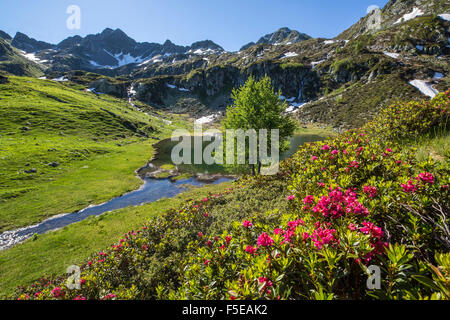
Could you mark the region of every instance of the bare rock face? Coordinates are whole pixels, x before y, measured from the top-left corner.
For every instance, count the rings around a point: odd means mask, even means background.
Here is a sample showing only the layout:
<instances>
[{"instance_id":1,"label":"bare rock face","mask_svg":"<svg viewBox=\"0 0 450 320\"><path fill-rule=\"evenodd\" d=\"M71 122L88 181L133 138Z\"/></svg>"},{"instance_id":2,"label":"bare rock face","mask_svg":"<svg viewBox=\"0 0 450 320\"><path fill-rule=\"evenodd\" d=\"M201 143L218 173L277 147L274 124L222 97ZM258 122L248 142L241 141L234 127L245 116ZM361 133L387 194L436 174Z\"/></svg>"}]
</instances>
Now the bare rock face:
<instances>
[{"instance_id":1,"label":"bare rock face","mask_svg":"<svg viewBox=\"0 0 450 320\"><path fill-rule=\"evenodd\" d=\"M108 78L103 78L95 81L89 84L89 87L95 89L95 92L100 93L102 93L112 95L118 97L126 97L127 91L127 89L125 85L121 83L116 84L111 82Z\"/></svg>"}]
</instances>

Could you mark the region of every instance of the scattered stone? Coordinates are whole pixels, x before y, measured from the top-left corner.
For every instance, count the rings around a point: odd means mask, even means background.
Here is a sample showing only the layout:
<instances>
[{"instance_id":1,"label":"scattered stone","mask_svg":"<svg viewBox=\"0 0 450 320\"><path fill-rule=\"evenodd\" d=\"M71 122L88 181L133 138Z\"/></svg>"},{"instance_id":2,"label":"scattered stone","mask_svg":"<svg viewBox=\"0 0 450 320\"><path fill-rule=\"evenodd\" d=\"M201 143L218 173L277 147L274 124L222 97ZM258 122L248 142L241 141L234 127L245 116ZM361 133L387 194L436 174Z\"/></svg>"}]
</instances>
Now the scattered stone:
<instances>
[{"instance_id":1,"label":"scattered stone","mask_svg":"<svg viewBox=\"0 0 450 320\"><path fill-rule=\"evenodd\" d=\"M20 129L23 131L27 131L31 130L30 127L25 126Z\"/></svg>"},{"instance_id":2,"label":"scattered stone","mask_svg":"<svg viewBox=\"0 0 450 320\"><path fill-rule=\"evenodd\" d=\"M50 162L52 163L48 163L48 166L55 168L59 166L60 164L56 162Z\"/></svg>"},{"instance_id":3,"label":"scattered stone","mask_svg":"<svg viewBox=\"0 0 450 320\"><path fill-rule=\"evenodd\" d=\"M30 174L37 173L37 169L35 168L31 168L33 169L25 170L24 171L25 173Z\"/></svg>"},{"instance_id":4,"label":"scattered stone","mask_svg":"<svg viewBox=\"0 0 450 320\"><path fill-rule=\"evenodd\" d=\"M9 82L8 78L6 76L0 75L0 84L5 84Z\"/></svg>"}]
</instances>

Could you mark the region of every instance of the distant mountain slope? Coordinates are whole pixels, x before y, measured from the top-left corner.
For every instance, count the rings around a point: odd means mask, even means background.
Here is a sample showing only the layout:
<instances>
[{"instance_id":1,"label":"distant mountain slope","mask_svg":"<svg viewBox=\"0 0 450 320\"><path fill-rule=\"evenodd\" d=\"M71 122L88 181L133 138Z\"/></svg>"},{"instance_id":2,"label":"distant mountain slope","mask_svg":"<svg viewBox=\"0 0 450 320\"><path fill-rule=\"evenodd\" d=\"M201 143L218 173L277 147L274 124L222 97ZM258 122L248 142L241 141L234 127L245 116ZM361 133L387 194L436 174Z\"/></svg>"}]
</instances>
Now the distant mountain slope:
<instances>
[{"instance_id":1,"label":"distant mountain slope","mask_svg":"<svg viewBox=\"0 0 450 320\"><path fill-rule=\"evenodd\" d=\"M44 71L44 67L41 66L28 58L22 53L17 49L13 47L5 40L0 38L0 70L5 71L12 74L23 76L33 76L35 77L43 75Z\"/></svg>"},{"instance_id":2,"label":"distant mountain slope","mask_svg":"<svg viewBox=\"0 0 450 320\"><path fill-rule=\"evenodd\" d=\"M108 28L101 33L84 37L76 36L70 37L55 45L33 39L19 32L16 35L12 41L12 45L19 49L36 56L36 58L42 61L46 61L45 65L51 70L58 71L66 71L78 69L88 70L107 69L111 70L134 64L146 64L159 61L171 61L179 55L184 59L185 57L202 55L219 54L223 53L224 49L210 40L201 41L195 43L191 46L182 46L176 45L169 40L162 44L144 42L140 44L119 29L115 30Z\"/></svg>"}]
</instances>

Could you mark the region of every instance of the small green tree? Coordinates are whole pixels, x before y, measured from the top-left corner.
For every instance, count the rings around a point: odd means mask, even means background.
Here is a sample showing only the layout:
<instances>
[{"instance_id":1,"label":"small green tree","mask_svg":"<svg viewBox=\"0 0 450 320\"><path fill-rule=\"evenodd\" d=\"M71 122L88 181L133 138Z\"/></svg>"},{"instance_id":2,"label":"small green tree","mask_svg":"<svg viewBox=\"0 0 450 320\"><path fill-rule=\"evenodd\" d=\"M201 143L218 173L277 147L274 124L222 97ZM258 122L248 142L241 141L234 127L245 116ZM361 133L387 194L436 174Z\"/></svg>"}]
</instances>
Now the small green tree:
<instances>
[{"instance_id":1,"label":"small green tree","mask_svg":"<svg viewBox=\"0 0 450 320\"><path fill-rule=\"evenodd\" d=\"M270 134L270 130L275 129L279 129L280 151L286 150L289 146L289 139L293 134L297 126L296 122L288 115L284 111L288 108L288 104L280 99L281 92L276 93L272 84L271 79L267 76L257 81L251 76L242 87L233 89L232 93L233 105L227 107L226 116L222 123L224 129L244 130L255 129L257 132L261 129L268 129L268 135L267 139L269 148L271 147ZM260 173L261 169L261 163L259 158L255 169L255 164L250 164L253 174ZM248 148L248 144L246 143L246 149L245 152L247 160ZM259 140L258 142L258 151L259 149Z\"/></svg>"}]
</instances>

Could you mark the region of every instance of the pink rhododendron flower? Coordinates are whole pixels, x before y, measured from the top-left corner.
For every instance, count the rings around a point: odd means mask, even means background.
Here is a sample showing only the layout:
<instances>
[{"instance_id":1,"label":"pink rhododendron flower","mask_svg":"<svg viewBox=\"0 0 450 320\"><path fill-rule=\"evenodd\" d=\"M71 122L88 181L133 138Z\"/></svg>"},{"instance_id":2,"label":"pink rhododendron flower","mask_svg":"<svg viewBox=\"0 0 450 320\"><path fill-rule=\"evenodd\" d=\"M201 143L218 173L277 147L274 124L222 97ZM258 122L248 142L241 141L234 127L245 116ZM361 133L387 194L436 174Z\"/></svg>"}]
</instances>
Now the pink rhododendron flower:
<instances>
[{"instance_id":1,"label":"pink rhododendron flower","mask_svg":"<svg viewBox=\"0 0 450 320\"><path fill-rule=\"evenodd\" d=\"M406 183L408 184L401 184L401 186L404 192L409 193L413 193L417 191L416 185L414 184L413 184L412 180L410 180Z\"/></svg>"},{"instance_id":2,"label":"pink rhododendron flower","mask_svg":"<svg viewBox=\"0 0 450 320\"><path fill-rule=\"evenodd\" d=\"M260 284L265 283L265 287L272 287L273 285L273 284L268 278L264 277L260 277L259 280L260 283L262 283Z\"/></svg>"},{"instance_id":3,"label":"pink rhododendron flower","mask_svg":"<svg viewBox=\"0 0 450 320\"><path fill-rule=\"evenodd\" d=\"M425 183L432 184L433 184L435 183L435 179L433 175L431 173L425 172L424 173L420 173L416 178L417 181L421 181Z\"/></svg>"},{"instance_id":4,"label":"pink rhododendron flower","mask_svg":"<svg viewBox=\"0 0 450 320\"><path fill-rule=\"evenodd\" d=\"M322 148L322 150L327 151L331 148L330 147L329 145L324 145Z\"/></svg>"},{"instance_id":5,"label":"pink rhododendron flower","mask_svg":"<svg viewBox=\"0 0 450 320\"><path fill-rule=\"evenodd\" d=\"M279 235L284 233L284 230L279 228L275 228L273 233L276 235Z\"/></svg>"},{"instance_id":6,"label":"pink rhododendron flower","mask_svg":"<svg viewBox=\"0 0 450 320\"><path fill-rule=\"evenodd\" d=\"M204 263L204 265L208 266L210 264L210 260L205 260Z\"/></svg>"},{"instance_id":7,"label":"pink rhododendron flower","mask_svg":"<svg viewBox=\"0 0 450 320\"><path fill-rule=\"evenodd\" d=\"M381 228L376 226L372 223L368 222L364 222L362 223L364 227L360 228L360 231L365 234L369 234L374 238L380 239L381 238L384 236L384 233Z\"/></svg>"},{"instance_id":8,"label":"pink rhododendron flower","mask_svg":"<svg viewBox=\"0 0 450 320\"><path fill-rule=\"evenodd\" d=\"M357 226L355 224L351 223L350 224L348 228L350 229L348 230L355 231L357 230Z\"/></svg>"},{"instance_id":9,"label":"pink rhododendron flower","mask_svg":"<svg viewBox=\"0 0 450 320\"><path fill-rule=\"evenodd\" d=\"M359 168L359 163L356 161L351 161L349 165L350 168Z\"/></svg>"},{"instance_id":10,"label":"pink rhododendron flower","mask_svg":"<svg viewBox=\"0 0 450 320\"><path fill-rule=\"evenodd\" d=\"M264 247L272 246L274 244L274 240L265 232L259 236L257 243L260 246L266 246Z\"/></svg>"},{"instance_id":11,"label":"pink rhododendron flower","mask_svg":"<svg viewBox=\"0 0 450 320\"><path fill-rule=\"evenodd\" d=\"M247 228L251 228L253 226L252 222L251 222L247 220L245 220L242 225L243 225L243 227Z\"/></svg>"},{"instance_id":12,"label":"pink rhododendron flower","mask_svg":"<svg viewBox=\"0 0 450 320\"><path fill-rule=\"evenodd\" d=\"M229 235L225 237L225 240L227 244L230 244L231 240L232 240L232 236L230 235Z\"/></svg>"},{"instance_id":13,"label":"pink rhododendron flower","mask_svg":"<svg viewBox=\"0 0 450 320\"><path fill-rule=\"evenodd\" d=\"M334 150L333 149L332 154L335 155L339 154L339 151L338 150Z\"/></svg>"},{"instance_id":14,"label":"pink rhododendron flower","mask_svg":"<svg viewBox=\"0 0 450 320\"><path fill-rule=\"evenodd\" d=\"M340 187L331 191L327 196L323 196L319 201L315 207L313 208L313 212L317 213L321 213L325 217L330 217L335 219L351 213L358 215L363 215L365 216L369 214L368 209L364 207L361 203L359 203L356 197L356 194L350 190L347 190L345 194L341 191Z\"/></svg>"},{"instance_id":15,"label":"pink rhododendron flower","mask_svg":"<svg viewBox=\"0 0 450 320\"><path fill-rule=\"evenodd\" d=\"M338 241L334 238L334 234L336 233L336 230L332 229L317 228L311 236L311 240L313 241L316 248L320 250L324 247L322 246L325 245L331 244Z\"/></svg>"},{"instance_id":16,"label":"pink rhododendron flower","mask_svg":"<svg viewBox=\"0 0 450 320\"><path fill-rule=\"evenodd\" d=\"M318 157L316 156L312 156L312 161L314 161L318 160Z\"/></svg>"},{"instance_id":17,"label":"pink rhododendron flower","mask_svg":"<svg viewBox=\"0 0 450 320\"><path fill-rule=\"evenodd\" d=\"M310 195L306 196L303 200L303 203L308 205L309 204L313 204L314 202L314 196Z\"/></svg>"},{"instance_id":18,"label":"pink rhododendron flower","mask_svg":"<svg viewBox=\"0 0 450 320\"><path fill-rule=\"evenodd\" d=\"M299 225L303 225L305 224L303 220L301 219L300 219L293 221L289 221L287 225L290 230L295 230Z\"/></svg>"},{"instance_id":19,"label":"pink rhododendron flower","mask_svg":"<svg viewBox=\"0 0 450 320\"><path fill-rule=\"evenodd\" d=\"M291 195L287 197L287 201L291 201L295 199L295 195Z\"/></svg>"},{"instance_id":20,"label":"pink rhododendron flower","mask_svg":"<svg viewBox=\"0 0 450 320\"><path fill-rule=\"evenodd\" d=\"M255 254L257 249L251 246L247 246L245 250L245 252L252 254Z\"/></svg>"},{"instance_id":21,"label":"pink rhododendron flower","mask_svg":"<svg viewBox=\"0 0 450 320\"><path fill-rule=\"evenodd\" d=\"M371 198L372 198L376 197L377 193L377 191L376 187L368 185L367 185L363 187L363 192L369 196Z\"/></svg>"},{"instance_id":22,"label":"pink rhododendron flower","mask_svg":"<svg viewBox=\"0 0 450 320\"><path fill-rule=\"evenodd\" d=\"M60 297L62 294L62 289L59 287L55 287L57 288L54 288L51 292L54 297Z\"/></svg>"}]
</instances>

